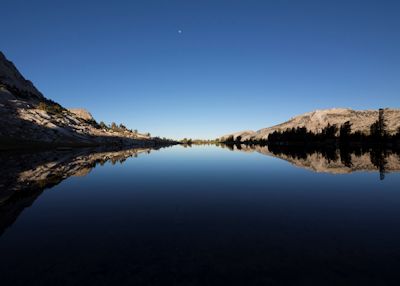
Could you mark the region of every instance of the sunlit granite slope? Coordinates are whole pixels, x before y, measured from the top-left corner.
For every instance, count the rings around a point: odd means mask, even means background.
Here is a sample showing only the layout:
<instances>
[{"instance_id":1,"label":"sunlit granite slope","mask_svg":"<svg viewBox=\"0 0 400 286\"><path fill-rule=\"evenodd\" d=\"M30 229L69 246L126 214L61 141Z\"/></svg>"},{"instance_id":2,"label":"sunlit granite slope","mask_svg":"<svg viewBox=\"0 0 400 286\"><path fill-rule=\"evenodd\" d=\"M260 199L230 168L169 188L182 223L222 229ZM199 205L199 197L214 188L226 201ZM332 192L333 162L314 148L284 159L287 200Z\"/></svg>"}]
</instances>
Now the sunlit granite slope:
<instances>
[{"instance_id":1,"label":"sunlit granite slope","mask_svg":"<svg viewBox=\"0 0 400 286\"><path fill-rule=\"evenodd\" d=\"M241 142L249 140L251 141L264 140L268 139L268 135L276 131L284 131L287 129L301 127L305 127L314 133L318 133L329 124L334 125L335 124L339 126L349 120L352 124L352 132L359 131L366 134L370 133L370 127L378 118L379 114L379 110L355 110L344 108L332 108L334 109L318 110L300 115L293 118L288 121L268 128L264 128L257 131L248 130L224 135L219 138L223 141L232 136L235 141L239 136ZM385 109L384 112L385 118L387 125L387 131L391 134L396 133L400 127L400 109Z\"/></svg>"},{"instance_id":2,"label":"sunlit granite slope","mask_svg":"<svg viewBox=\"0 0 400 286\"><path fill-rule=\"evenodd\" d=\"M172 144L173 142L150 137L148 134L142 134L131 131L125 128L112 129L98 124L89 112L83 109L67 109L43 96L30 81L26 80L19 72L12 62L8 61L4 55L0 52L0 148L34 147L53 146L88 146L110 144L141 146L151 146L163 144Z\"/></svg>"}]
</instances>

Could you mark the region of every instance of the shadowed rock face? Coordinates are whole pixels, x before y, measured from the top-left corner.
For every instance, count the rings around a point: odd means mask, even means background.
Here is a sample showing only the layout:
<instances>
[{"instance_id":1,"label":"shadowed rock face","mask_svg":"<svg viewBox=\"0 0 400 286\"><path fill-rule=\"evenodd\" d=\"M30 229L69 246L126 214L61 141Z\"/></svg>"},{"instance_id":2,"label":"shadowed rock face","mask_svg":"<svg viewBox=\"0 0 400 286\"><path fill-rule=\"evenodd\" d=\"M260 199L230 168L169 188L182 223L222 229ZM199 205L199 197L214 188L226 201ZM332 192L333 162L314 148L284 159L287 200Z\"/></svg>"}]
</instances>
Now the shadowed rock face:
<instances>
[{"instance_id":1,"label":"shadowed rock face","mask_svg":"<svg viewBox=\"0 0 400 286\"><path fill-rule=\"evenodd\" d=\"M233 145L229 146L229 149L244 152L257 152L261 154L281 159L287 161L295 166L317 172L335 174L346 174L359 171L380 172L382 176L386 173L395 172L400 172L400 154L385 150L370 150L357 153L339 149L331 150L328 152L310 152L302 151L286 149L274 149L268 146L248 145L243 144L239 145Z\"/></svg>"},{"instance_id":2,"label":"shadowed rock face","mask_svg":"<svg viewBox=\"0 0 400 286\"><path fill-rule=\"evenodd\" d=\"M6 228L14 222L23 210L31 205L44 190L58 184L64 180L72 176L86 176L97 165L102 165L107 162L116 163L123 163L127 158L136 157L141 154L147 154L156 149L145 148L125 149L116 150L109 147L99 147L97 148L75 149L71 151L49 151L32 153L10 152L0 152L0 163L2 167L2 172L0 172L0 236Z\"/></svg>"},{"instance_id":3,"label":"shadowed rock face","mask_svg":"<svg viewBox=\"0 0 400 286\"><path fill-rule=\"evenodd\" d=\"M15 66L10 60L9 62L1 51L0 54L0 83L8 86L13 89L18 90L23 93L24 93L28 96L38 99L44 99L43 95L40 93L32 83L24 78L19 72Z\"/></svg>"},{"instance_id":4,"label":"shadowed rock face","mask_svg":"<svg viewBox=\"0 0 400 286\"><path fill-rule=\"evenodd\" d=\"M261 129L257 131L250 131L248 130L225 135L220 138L223 140L231 136L236 140L240 136L240 141L252 140L255 141L268 139L268 135L276 131L284 131L287 129L301 127L305 127L314 133L318 133L329 124L331 125L335 124L339 126L349 120L352 124L352 132L359 131L366 134L370 133L370 127L374 122L378 120L379 112L378 110L368 110L360 111L342 108L333 108L335 109L318 110L294 117L288 121L268 128ZM387 125L387 129L390 134L396 133L400 125L400 109L385 109L384 112L385 118Z\"/></svg>"}]
</instances>

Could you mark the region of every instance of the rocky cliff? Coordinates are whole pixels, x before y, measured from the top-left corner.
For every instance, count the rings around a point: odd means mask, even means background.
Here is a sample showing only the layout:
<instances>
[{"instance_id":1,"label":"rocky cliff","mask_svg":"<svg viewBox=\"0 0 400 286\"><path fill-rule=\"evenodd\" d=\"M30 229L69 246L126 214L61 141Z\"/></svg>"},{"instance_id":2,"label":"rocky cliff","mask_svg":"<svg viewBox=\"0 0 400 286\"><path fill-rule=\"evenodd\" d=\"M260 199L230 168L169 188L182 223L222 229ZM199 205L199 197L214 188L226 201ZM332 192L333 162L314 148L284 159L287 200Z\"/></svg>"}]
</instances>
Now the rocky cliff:
<instances>
[{"instance_id":1,"label":"rocky cliff","mask_svg":"<svg viewBox=\"0 0 400 286\"><path fill-rule=\"evenodd\" d=\"M8 89L12 93L21 97L29 98L39 100L44 100L43 96L35 87L30 81L25 79L19 72L13 63L6 58L2 52L0 52L0 83L3 87L3 89Z\"/></svg>"},{"instance_id":2,"label":"rocky cliff","mask_svg":"<svg viewBox=\"0 0 400 286\"><path fill-rule=\"evenodd\" d=\"M342 108L333 108L335 109L318 110L297 116L284 123L255 131L250 131L248 130L225 135L220 137L221 140L225 140L230 137L232 137L236 140L239 136L239 141L254 140L254 141L267 139L269 134L275 131L284 131L287 129L299 127L305 127L310 131L317 133L329 124L334 125L335 124L339 126L349 120L352 124L352 132L360 131L366 134L370 132L370 127L374 122L378 120L379 110L368 110L360 111ZM387 125L387 129L389 133L396 133L400 125L400 109L384 109L384 115Z\"/></svg>"},{"instance_id":3,"label":"rocky cliff","mask_svg":"<svg viewBox=\"0 0 400 286\"><path fill-rule=\"evenodd\" d=\"M125 128L110 128L98 124L89 112L83 109L67 109L43 96L30 81L26 80L19 72L12 62L8 61L4 55L0 51L0 149L9 148L41 147L46 146L88 146L110 144L141 146L150 146L160 144L168 144L173 142L152 138L145 134L140 134L129 130Z\"/></svg>"}]
</instances>

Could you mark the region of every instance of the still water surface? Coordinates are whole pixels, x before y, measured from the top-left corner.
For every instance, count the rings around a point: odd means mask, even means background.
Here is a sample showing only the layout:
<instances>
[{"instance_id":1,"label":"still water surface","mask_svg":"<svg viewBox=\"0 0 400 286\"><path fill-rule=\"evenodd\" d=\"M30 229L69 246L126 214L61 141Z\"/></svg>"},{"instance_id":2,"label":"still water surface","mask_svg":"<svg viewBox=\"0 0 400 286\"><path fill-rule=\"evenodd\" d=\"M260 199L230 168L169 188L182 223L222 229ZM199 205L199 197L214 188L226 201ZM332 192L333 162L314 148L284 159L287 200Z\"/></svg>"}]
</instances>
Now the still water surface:
<instances>
[{"instance_id":1,"label":"still water surface","mask_svg":"<svg viewBox=\"0 0 400 286\"><path fill-rule=\"evenodd\" d=\"M214 146L198 146L190 148L177 146L150 152L143 150L131 157L108 154L100 161L91 161L90 154L69 160L68 166L56 171L61 178L50 177L54 182L50 185L39 176L49 177L46 167L54 161L53 157L45 162L37 161L32 168L18 168L14 157L12 178L2 182L4 196L0 205L0 266L1 285L265 285L399 285L400 278L400 172L387 172L381 181L379 173L364 166L360 170L336 169L331 172L324 167L316 172L306 163L285 160L250 150L230 150ZM21 189L20 181L25 179L42 180L39 185L24 183L26 194L13 195L12 188ZM66 154L61 152L55 158L61 162ZM322 162L314 162L314 166L320 166Z\"/></svg>"}]
</instances>

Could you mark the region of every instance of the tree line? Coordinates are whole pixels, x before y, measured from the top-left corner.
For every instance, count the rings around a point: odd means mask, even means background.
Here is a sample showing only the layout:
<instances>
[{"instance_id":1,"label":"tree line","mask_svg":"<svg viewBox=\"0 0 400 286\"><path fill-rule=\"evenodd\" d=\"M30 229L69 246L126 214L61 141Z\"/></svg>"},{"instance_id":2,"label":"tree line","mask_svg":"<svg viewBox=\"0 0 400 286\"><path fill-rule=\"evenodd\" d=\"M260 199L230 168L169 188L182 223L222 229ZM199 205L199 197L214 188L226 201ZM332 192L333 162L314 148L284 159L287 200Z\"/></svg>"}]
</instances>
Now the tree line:
<instances>
[{"instance_id":1,"label":"tree line","mask_svg":"<svg viewBox=\"0 0 400 286\"><path fill-rule=\"evenodd\" d=\"M183 146L189 146L189 147L193 145L208 145L217 144L219 143L218 139L198 139L187 138L183 138L183 139L179 141Z\"/></svg>"},{"instance_id":2,"label":"tree line","mask_svg":"<svg viewBox=\"0 0 400 286\"><path fill-rule=\"evenodd\" d=\"M275 131L268 136L268 144L275 144L285 145L298 144L310 144L333 145L347 145L351 144L364 145L398 145L400 141L400 126L395 134L390 134L387 129L387 124L384 115L384 110L380 109L378 118L370 127L369 133L364 133L360 131L352 132L352 123L348 121L339 126L334 124L334 125L329 124L318 133L311 132L304 127L291 128L284 131Z\"/></svg>"},{"instance_id":3,"label":"tree line","mask_svg":"<svg viewBox=\"0 0 400 286\"><path fill-rule=\"evenodd\" d=\"M370 126L368 134L357 130L353 132L352 127L352 123L348 121L340 125L333 124L329 124L319 132L313 132L304 127L289 128L283 131L275 131L267 136L269 138L262 140L254 140L242 141L241 136L233 137L232 135L224 140L222 143L229 144L267 145L319 145L323 146L356 145L373 145L396 146L400 147L400 126L395 134L390 134L387 129L387 125L384 114L384 110L380 108L378 119Z\"/></svg>"}]
</instances>

